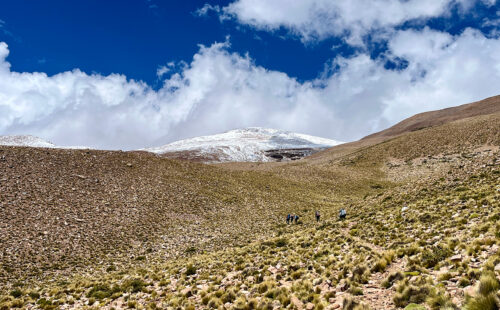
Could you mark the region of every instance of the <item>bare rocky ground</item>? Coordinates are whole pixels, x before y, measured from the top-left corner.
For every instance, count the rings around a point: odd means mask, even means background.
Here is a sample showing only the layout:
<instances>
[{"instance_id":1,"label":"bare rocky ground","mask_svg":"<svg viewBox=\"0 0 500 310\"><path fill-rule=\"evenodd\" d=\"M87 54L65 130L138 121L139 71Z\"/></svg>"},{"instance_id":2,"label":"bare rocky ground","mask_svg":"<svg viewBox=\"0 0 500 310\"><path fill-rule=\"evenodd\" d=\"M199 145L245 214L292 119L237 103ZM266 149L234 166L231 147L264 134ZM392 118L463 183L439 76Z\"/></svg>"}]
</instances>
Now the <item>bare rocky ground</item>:
<instances>
[{"instance_id":1,"label":"bare rocky ground","mask_svg":"<svg viewBox=\"0 0 500 310\"><path fill-rule=\"evenodd\" d=\"M494 114L459 121L410 133L378 144L364 146L337 156L331 151L289 164L208 166L169 160L143 153L55 150L0 147L0 229L2 292L0 308L57 309L356 309L497 309L500 284L500 181L500 115ZM283 216L290 212L301 215L301 224L285 225ZM348 208L348 217L344 222L336 219L339 207ZM315 223L312 216L317 208L322 214L321 223Z\"/></svg>"}]
</instances>

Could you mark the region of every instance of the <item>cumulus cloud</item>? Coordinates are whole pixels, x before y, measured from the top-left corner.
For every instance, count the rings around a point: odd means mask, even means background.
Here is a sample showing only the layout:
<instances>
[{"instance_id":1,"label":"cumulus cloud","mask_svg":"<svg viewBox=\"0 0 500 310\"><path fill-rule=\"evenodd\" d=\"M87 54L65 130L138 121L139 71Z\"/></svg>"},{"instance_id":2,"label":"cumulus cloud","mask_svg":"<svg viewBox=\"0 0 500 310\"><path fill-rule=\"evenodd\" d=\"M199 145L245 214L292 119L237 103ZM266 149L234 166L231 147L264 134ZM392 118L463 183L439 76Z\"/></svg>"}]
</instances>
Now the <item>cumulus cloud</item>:
<instances>
[{"instance_id":1,"label":"cumulus cloud","mask_svg":"<svg viewBox=\"0 0 500 310\"><path fill-rule=\"evenodd\" d=\"M389 40L385 58L403 58L409 63L403 70L387 70L383 58L373 59L362 53L349 58L338 57L331 61L326 74L317 79L301 83L281 72L268 70L255 64L250 56L229 52L229 42L217 43L210 46L201 46L190 63L178 65L157 91L142 82L131 80L120 74L107 75L87 74L77 69L51 76L41 73L14 72L6 59L10 50L4 42L0 44L0 134L34 134L62 145L85 145L94 147L131 149L161 144L182 138L215 133L248 126L259 126L286 129L346 141L359 138L419 112L462 104L497 94L500 83L500 40L486 37L476 30L470 29L456 36L426 28L422 31L409 30L396 32Z\"/></svg>"},{"instance_id":2,"label":"cumulus cloud","mask_svg":"<svg viewBox=\"0 0 500 310\"><path fill-rule=\"evenodd\" d=\"M209 47L201 46L190 65L181 65L182 71L165 80L162 88L156 91L144 83L128 79L119 73L106 76L95 74L89 75L77 69L48 77L45 73L12 72L6 58L9 53L6 43L0 43L0 128L1 134L15 134L28 133L37 135L62 145L84 145L103 148L138 148L190 136L217 132L238 127L263 125L273 127L306 129L312 123L317 122L325 124L330 121L330 113L313 98L317 93L307 91L312 88L310 83L300 84L283 73L270 71L254 65L249 57L227 52L228 42L214 44Z\"/></svg>"},{"instance_id":3,"label":"cumulus cloud","mask_svg":"<svg viewBox=\"0 0 500 310\"><path fill-rule=\"evenodd\" d=\"M449 14L449 9L455 6L465 9L470 7L474 2L483 1L491 5L497 0L364 0L297 0L293 1L283 0L268 1L264 0L238 0L218 10L224 18L233 18L244 24L265 30L275 30L284 28L301 37L303 41L319 40L332 36L342 36L350 45L361 45L363 36L374 30L381 31L390 30L394 27L408 21L417 21ZM201 10L205 12L209 9L205 6Z\"/></svg>"}]
</instances>

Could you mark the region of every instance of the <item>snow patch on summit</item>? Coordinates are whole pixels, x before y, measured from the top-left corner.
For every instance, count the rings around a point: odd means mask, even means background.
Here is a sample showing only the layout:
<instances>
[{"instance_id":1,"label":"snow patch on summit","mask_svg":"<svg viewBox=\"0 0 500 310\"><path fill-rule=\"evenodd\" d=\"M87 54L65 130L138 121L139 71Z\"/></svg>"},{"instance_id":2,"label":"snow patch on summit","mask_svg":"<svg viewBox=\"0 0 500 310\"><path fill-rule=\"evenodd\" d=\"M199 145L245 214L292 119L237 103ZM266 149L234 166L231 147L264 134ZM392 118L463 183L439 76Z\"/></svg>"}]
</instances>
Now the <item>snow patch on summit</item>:
<instances>
[{"instance_id":1,"label":"snow patch on summit","mask_svg":"<svg viewBox=\"0 0 500 310\"><path fill-rule=\"evenodd\" d=\"M36 147L55 148L56 146L52 143L35 136L29 135L13 135L11 136L0 136L0 145L11 146L21 146Z\"/></svg>"},{"instance_id":2,"label":"snow patch on summit","mask_svg":"<svg viewBox=\"0 0 500 310\"><path fill-rule=\"evenodd\" d=\"M58 146L41 138L35 136L29 135L6 135L4 136L0 136L0 145L9 146L37 147L44 148L49 148L70 149L89 149L88 147L80 146Z\"/></svg>"},{"instance_id":3,"label":"snow patch on summit","mask_svg":"<svg viewBox=\"0 0 500 310\"><path fill-rule=\"evenodd\" d=\"M258 162L275 161L265 152L273 150L290 150L311 149L316 151L334 146L343 143L338 141L309 135L274 129L255 127L233 130L220 134L198 137L177 141L163 146L143 149L143 150L159 154L178 153L183 152L188 158L190 154L196 154L196 157L202 157L211 158L215 160L204 160L207 162Z\"/></svg>"}]
</instances>

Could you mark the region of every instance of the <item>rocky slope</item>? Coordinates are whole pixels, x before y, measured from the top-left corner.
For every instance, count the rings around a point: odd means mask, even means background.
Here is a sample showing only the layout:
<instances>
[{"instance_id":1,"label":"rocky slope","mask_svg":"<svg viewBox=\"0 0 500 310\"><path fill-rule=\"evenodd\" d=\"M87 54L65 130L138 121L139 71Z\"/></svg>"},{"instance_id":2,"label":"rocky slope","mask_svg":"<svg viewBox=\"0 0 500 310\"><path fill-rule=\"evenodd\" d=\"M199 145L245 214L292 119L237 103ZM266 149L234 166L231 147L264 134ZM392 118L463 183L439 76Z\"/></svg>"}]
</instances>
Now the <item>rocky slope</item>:
<instances>
[{"instance_id":1,"label":"rocky slope","mask_svg":"<svg viewBox=\"0 0 500 310\"><path fill-rule=\"evenodd\" d=\"M404 133L415 131L430 127L442 125L451 122L471 117L492 114L500 111L500 96L495 96L480 101L440 110L421 113L413 116L387 129L368 136L362 139L388 138L400 135Z\"/></svg>"},{"instance_id":2,"label":"rocky slope","mask_svg":"<svg viewBox=\"0 0 500 310\"><path fill-rule=\"evenodd\" d=\"M146 151L152 152L169 158L178 159L183 159L208 163L221 162L260 162L296 160L329 147L340 144L338 141L280 130L254 127L250 128L233 130L220 134L199 137L178 141L159 147L144 149Z\"/></svg>"},{"instance_id":3,"label":"rocky slope","mask_svg":"<svg viewBox=\"0 0 500 310\"><path fill-rule=\"evenodd\" d=\"M21 307L40 309L283 309L498 309L500 282L500 187L500 116L498 112L458 120L401 135L386 141L344 150L342 154L322 152L300 161L277 163L232 163L214 166L165 159L146 152L116 152L0 147L0 231L1 267L0 308ZM289 213L301 215L299 224L285 225L284 216ZM348 208L346 221L336 220L340 207ZM321 222L314 221L315 210L321 211Z\"/></svg>"}]
</instances>

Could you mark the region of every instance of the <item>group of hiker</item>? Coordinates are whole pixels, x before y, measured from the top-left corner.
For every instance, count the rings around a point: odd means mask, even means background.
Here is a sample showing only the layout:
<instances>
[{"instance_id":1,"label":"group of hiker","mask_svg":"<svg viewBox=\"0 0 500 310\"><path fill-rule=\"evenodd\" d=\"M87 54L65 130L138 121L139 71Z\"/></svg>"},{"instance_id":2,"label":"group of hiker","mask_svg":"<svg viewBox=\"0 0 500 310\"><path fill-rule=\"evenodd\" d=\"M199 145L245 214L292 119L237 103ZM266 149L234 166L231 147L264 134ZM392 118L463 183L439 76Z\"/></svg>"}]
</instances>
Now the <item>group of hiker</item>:
<instances>
[{"instance_id":1,"label":"group of hiker","mask_svg":"<svg viewBox=\"0 0 500 310\"><path fill-rule=\"evenodd\" d=\"M288 214L286 218L286 223L289 224L293 224L294 220L296 224L297 224L299 220L299 216L297 215L292 214Z\"/></svg>"},{"instance_id":2,"label":"group of hiker","mask_svg":"<svg viewBox=\"0 0 500 310\"><path fill-rule=\"evenodd\" d=\"M286 219L286 223L289 224L293 224L295 221L295 224L298 224L299 220L299 216L296 214L287 214ZM339 219L341 220L345 219L347 214L345 209L343 207L339 212ZM319 211L317 210L315 213L316 222L319 222L321 216Z\"/></svg>"}]
</instances>

